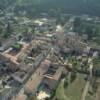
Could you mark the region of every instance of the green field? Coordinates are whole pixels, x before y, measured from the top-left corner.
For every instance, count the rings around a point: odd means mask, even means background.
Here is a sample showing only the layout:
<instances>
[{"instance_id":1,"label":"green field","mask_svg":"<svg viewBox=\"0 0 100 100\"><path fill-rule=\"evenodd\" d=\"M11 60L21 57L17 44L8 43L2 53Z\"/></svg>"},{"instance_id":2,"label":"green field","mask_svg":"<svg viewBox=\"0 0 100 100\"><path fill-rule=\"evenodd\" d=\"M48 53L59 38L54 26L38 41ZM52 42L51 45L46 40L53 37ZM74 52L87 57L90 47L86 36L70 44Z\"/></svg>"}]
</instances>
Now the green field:
<instances>
[{"instance_id":1,"label":"green field","mask_svg":"<svg viewBox=\"0 0 100 100\"><path fill-rule=\"evenodd\" d=\"M69 100L65 94L64 91L64 80L62 80L59 85L56 91L56 95L55 98L57 98L59 100Z\"/></svg>"},{"instance_id":2,"label":"green field","mask_svg":"<svg viewBox=\"0 0 100 100\"><path fill-rule=\"evenodd\" d=\"M65 88L65 92L66 96L70 98L69 100L80 100L85 84L85 81L83 76L79 74L74 82L70 84L67 88L66 90Z\"/></svg>"},{"instance_id":3,"label":"green field","mask_svg":"<svg viewBox=\"0 0 100 100\"><path fill-rule=\"evenodd\" d=\"M79 74L78 75L74 82L69 84L68 87L64 88L64 80L61 81L57 89L55 97L56 98L59 100L80 100L81 99L81 95L82 95L85 84L86 83L83 76Z\"/></svg>"}]
</instances>

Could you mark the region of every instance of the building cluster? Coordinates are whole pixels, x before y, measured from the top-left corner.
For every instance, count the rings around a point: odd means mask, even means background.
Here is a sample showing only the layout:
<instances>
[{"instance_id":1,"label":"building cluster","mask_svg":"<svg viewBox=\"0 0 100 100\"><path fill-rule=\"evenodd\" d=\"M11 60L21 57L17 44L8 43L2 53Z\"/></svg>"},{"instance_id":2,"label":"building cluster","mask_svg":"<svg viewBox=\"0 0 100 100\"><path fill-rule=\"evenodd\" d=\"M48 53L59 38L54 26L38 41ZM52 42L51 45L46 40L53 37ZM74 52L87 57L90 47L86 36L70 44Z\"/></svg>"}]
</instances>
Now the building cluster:
<instances>
[{"instance_id":1,"label":"building cluster","mask_svg":"<svg viewBox=\"0 0 100 100\"><path fill-rule=\"evenodd\" d=\"M8 42L4 41L4 45L2 42L2 48L4 48L5 49L1 50L0 57L0 88L1 86L0 93L0 99L3 100L10 100L8 99L15 100L26 100L26 98L34 93L39 100L42 100L46 98L51 96L52 93L56 88L61 78L62 73L65 71L63 65L65 61L64 60L63 56L66 54L75 52L80 53L80 52L83 53L84 52L86 54L90 53L90 50L92 52L88 46L86 45L88 44L83 43L80 37L75 35L71 33L66 34L60 33L56 33L58 34L51 34L51 36L45 35L46 36L36 35L32 36L30 40L28 42L26 38L27 37L22 37L20 40L18 39L13 40L13 39L8 40ZM98 55L97 54L97 52L95 52L94 56ZM30 34L29 37L30 39ZM14 42L9 42L12 41ZM52 35L52 39L51 37Z\"/></svg>"},{"instance_id":2,"label":"building cluster","mask_svg":"<svg viewBox=\"0 0 100 100\"><path fill-rule=\"evenodd\" d=\"M75 53L80 55L83 54L86 56L90 55L94 53L94 56L97 56L99 51L98 50L94 50L89 47L80 36L73 32L66 33L66 34L62 32L62 28L59 26L56 31L54 31L56 27L54 27L55 25L55 21L51 21L46 19L40 19L42 20L38 20L34 21L34 31L38 33L42 33L46 32L46 34L41 34L43 35L38 34L36 35L31 32L26 33L28 34L22 35L16 35L16 33L14 37L14 34L6 40L0 39L0 100L25 100L30 96L33 94L40 100L44 100L45 98L49 98L52 94L53 92L56 88L61 78L63 72L65 72L65 68L64 65L66 61L66 59L64 58L66 54L71 54ZM21 25L21 26L26 24L31 22L29 21L25 21L25 22L18 24Z\"/></svg>"},{"instance_id":3,"label":"building cluster","mask_svg":"<svg viewBox=\"0 0 100 100\"><path fill-rule=\"evenodd\" d=\"M37 68L45 56L45 52L46 54L48 47L47 49L45 45L47 44L47 43L43 41L37 40L33 40L29 43L23 40L21 41L17 41L17 43L15 42L14 44L14 41L12 46L12 41L10 45L8 44L10 43L6 43L6 41L4 41L5 43L3 47L3 45L1 46L5 49L3 49L0 54L0 76L1 74L0 80L1 82L0 83L2 90L0 92L0 98L3 100L7 100L13 96L17 94L17 92L21 87L29 78L31 75ZM5 93L6 89L7 91L9 92ZM12 40L9 40L8 42L10 41ZM9 88L10 91L8 91ZM5 46L6 45L8 46Z\"/></svg>"}]
</instances>

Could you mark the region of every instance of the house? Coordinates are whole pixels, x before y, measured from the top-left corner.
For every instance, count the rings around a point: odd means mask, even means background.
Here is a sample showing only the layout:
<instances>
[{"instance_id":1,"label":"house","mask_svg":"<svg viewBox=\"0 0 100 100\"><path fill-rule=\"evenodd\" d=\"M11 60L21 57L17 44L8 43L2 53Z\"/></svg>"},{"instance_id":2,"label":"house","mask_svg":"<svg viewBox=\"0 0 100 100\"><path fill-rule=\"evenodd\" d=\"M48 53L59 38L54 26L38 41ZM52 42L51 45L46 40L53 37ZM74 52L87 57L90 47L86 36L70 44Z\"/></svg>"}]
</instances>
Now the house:
<instances>
[{"instance_id":1,"label":"house","mask_svg":"<svg viewBox=\"0 0 100 100\"><path fill-rule=\"evenodd\" d=\"M64 67L50 66L47 71L44 75L44 77L42 81L38 87L36 95L37 95L37 99L41 100L45 100L45 99L50 97L57 86L57 84L58 84L62 74L63 68Z\"/></svg>"}]
</instances>

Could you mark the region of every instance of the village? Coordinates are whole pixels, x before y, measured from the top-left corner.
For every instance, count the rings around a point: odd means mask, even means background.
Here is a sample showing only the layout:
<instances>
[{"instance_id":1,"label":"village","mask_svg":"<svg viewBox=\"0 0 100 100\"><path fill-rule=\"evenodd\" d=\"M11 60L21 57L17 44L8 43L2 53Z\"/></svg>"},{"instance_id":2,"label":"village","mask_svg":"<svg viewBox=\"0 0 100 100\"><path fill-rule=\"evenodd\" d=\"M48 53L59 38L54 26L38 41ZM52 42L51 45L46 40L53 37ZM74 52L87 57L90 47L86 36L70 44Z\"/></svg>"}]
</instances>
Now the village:
<instances>
[{"instance_id":1,"label":"village","mask_svg":"<svg viewBox=\"0 0 100 100\"><path fill-rule=\"evenodd\" d=\"M100 83L100 81L98 77L100 77L100 69L98 69L94 68L94 62L93 64L94 59L98 59L100 56L100 49L95 47L91 45L87 42L87 38L86 36L82 37L80 36L76 33L71 31L72 25L72 23L71 18L63 28L61 25L56 25L56 23L54 19L41 18L38 20L32 21L26 20L17 24L12 24L15 32L8 38L7 39L1 38L0 41L0 100L28 100L30 96L31 97L36 97L36 99L31 99L34 100L45 100L52 97L54 91L59 88L59 84L64 84L62 83L68 84L69 87L72 81L73 82L77 80L81 77L82 81L85 81L81 83L83 84L80 90L79 89L80 96L74 100L94 100L94 98L98 98L99 96L99 92L100 86L98 85L97 85L99 89L94 92L95 88L97 89L94 85ZM20 34L20 30L23 30L23 27L30 27L28 26L32 27L27 30L25 30L24 34ZM57 100L66 100L66 98L57 99L58 97L55 96L49 100L56 100L54 98ZM65 27L69 27L69 31L65 31ZM43 33L42 35L39 33ZM87 99L89 98L93 98L91 99ZM19 34L17 34L18 31ZM35 27L34 29L32 28Z\"/></svg>"}]
</instances>

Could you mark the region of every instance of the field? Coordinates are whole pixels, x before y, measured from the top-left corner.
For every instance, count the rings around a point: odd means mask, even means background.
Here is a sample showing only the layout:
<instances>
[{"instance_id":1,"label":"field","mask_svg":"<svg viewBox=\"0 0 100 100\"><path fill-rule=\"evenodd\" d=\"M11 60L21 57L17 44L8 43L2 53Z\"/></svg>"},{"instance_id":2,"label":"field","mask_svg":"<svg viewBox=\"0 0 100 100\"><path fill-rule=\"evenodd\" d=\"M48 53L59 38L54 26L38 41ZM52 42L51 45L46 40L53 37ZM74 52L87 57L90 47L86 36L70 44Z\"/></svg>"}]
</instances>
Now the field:
<instances>
[{"instance_id":1,"label":"field","mask_svg":"<svg viewBox=\"0 0 100 100\"><path fill-rule=\"evenodd\" d=\"M84 86L85 88L85 83L86 83L84 79L84 76L79 74L78 75L76 79L75 79L73 83L70 83L65 89L64 86L64 80L61 81L57 89L55 97L56 98L59 100L80 100L81 98L81 96L83 92Z\"/></svg>"}]
</instances>

